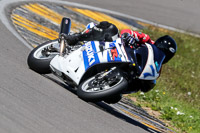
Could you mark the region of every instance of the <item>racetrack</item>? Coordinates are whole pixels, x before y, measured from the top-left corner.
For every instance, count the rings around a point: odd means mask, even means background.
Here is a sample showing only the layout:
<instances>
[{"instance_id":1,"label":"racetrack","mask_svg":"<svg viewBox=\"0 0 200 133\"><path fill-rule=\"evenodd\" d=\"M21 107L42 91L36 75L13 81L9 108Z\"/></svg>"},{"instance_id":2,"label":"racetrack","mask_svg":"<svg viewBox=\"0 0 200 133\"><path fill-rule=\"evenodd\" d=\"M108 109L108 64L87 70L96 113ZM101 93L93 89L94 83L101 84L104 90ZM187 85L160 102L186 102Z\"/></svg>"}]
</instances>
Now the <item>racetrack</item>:
<instances>
[{"instance_id":1,"label":"racetrack","mask_svg":"<svg viewBox=\"0 0 200 133\"><path fill-rule=\"evenodd\" d=\"M45 132L62 133L90 133L95 132L99 133L101 132L110 133L114 132L119 133L126 132L124 133L135 132L140 133L149 132L146 127L135 121L114 111L105 105L95 105L89 104L81 100L73 93L60 83L57 83L30 70L26 64L26 60L30 50L9 31L1 21L0 24L0 40L1 44L0 53L0 120L0 132L5 133L9 132L18 133ZM123 1L116 1L118 2L109 1L101 2L105 0L98 1L80 0L72 0L83 3L121 12L130 12L131 8L132 7L124 8L122 6ZM107 5L116 5L111 7ZM125 3L124 6L129 5Z\"/></svg>"},{"instance_id":2,"label":"racetrack","mask_svg":"<svg viewBox=\"0 0 200 133\"><path fill-rule=\"evenodd\" d=\"M200 34L200 1L196 0L108 0L66 0L68 1L82 3L86 3L86 4L106 9L123 13L124 14L130 15L144 20L144 21L148 21L159 24L172 27L190 32L198 34Z\"/></svg>"},{"instance_id":3,"label":"racetrack","mask_svg":"<svg viewBox=\"0 0 200 133\"><path fill-rule=\"evenodd\" d=\"M79 99L76 95L54 82L28 69L26 62L26 59L30 50L27 48L7 30L0 21L0 34L1 38L0 61L1 61L0 68L1 72L0 77L1 81L0 86L0 132L5 133L9 132L17 133L46 132L59 133L63 132L72 133L79 132L83 133L94 132L115 132L117 133L126 132L126 133L134 131L143 133L145 130L143 126L137 122L121 116L118 114L119 118ZM122 121L120 118L127 119Z\"/></svg>"}]
</instances>

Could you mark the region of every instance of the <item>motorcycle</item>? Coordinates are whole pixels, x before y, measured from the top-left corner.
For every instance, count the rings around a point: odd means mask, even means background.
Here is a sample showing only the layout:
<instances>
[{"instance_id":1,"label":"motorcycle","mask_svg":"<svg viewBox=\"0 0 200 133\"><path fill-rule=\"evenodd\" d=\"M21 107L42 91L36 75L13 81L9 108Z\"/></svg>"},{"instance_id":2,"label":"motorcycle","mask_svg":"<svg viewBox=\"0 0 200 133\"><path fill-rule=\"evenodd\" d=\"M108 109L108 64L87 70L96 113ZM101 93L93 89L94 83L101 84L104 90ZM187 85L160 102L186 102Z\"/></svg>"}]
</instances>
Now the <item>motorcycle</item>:
<instances>
[{"instance_id":1,"label":"motorcycle","mask_svg":"<svg viewBox=\"0 0 200 133\"><path fill-rule=\"evenodd\" d=\"M104 101L108 103L114 103L118 102L121 98L122 94L131 93L138 90L134 86L138 81L155 80L159 76L159 72L163 61L165 57L164 53L155 46L147 43L142 47L136 49L132 49L124 44L123 39L119 38L112 42L88 41L81 45L69 46L62 35L59 42L58 39L46 42L33 49L30 53L27 60L29 68L40 74L47 74L52 73L61 79L67 84L71 86L76 90L78 97L86 101L94 102L99 101ZM69 35L70 31L71 21L69 18L63 18L61 25L61 29L60 34L64 33ZM86 26L90 28L90 25Z\"/></svg>"}]
</instances>

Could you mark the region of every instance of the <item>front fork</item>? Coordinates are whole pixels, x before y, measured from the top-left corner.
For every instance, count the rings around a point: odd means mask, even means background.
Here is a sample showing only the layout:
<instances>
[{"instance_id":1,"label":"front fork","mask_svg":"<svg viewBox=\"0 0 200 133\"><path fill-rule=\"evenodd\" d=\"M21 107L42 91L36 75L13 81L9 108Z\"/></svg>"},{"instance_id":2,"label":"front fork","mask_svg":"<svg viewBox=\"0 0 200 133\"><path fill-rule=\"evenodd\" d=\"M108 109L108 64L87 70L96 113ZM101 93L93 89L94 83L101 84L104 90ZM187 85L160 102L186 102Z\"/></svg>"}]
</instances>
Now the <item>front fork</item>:
<instances>
[{"instance_id":1,"label":"front fork","mask_svg":"<svg viewBox=\"0 0 200 133\"><path fill-rule=\"evenodd\" d=\"M101 76L101 78L103 78L116 69L116 67L112 67L109 71L104 72Z\"/></svg>"},{"instance_id":2,"label":"front fork","mask_svg":"<svg viewBox=\"0 0 200 133\"><path fill-rule=\"evenodd\" d=\"M63 56L66 52L66 43L67 43L64 38L64 36L61 36L60 40L61 38L60 43L60 56Z\"/></svg>"}]
</instances>

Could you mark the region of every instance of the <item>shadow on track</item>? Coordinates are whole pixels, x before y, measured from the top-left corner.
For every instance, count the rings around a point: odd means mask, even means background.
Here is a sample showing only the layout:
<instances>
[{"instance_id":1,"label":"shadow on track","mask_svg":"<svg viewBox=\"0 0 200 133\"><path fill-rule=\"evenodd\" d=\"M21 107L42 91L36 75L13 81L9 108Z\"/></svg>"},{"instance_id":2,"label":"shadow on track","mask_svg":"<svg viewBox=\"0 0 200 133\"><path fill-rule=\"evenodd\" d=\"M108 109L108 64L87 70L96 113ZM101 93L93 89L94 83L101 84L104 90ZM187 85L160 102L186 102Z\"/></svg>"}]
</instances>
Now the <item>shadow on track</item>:
<instances>
[{"instance_id":1,"label":"shadow on track","mask_svg":"<svg viewBox=\"0 0 200 133\"><path fill-rule=\"evenodd\" d=\"M135 126L137 126L151 133L160 133L160 132L153 130L137 121L136 121L129 117L119 112L115 109L107 104L103 102L99 102L95 103L88 102L88 104L92 105L114 116ZM41 75L48 79L59 85L72 93L76 95L76 90L69 86L65 84L61 81L57 79L58 78L52 75Z\"/></svg>"}]
</instances>

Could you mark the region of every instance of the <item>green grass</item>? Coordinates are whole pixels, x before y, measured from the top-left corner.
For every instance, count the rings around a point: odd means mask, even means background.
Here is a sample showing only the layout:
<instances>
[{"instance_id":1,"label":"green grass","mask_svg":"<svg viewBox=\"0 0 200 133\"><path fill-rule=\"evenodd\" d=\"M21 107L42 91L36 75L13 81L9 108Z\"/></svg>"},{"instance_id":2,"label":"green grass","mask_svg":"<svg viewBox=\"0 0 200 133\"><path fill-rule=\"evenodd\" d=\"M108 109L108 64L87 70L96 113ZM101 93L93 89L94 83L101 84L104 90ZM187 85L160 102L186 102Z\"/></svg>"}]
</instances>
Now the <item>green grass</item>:
<instances>
[{"instance_id":1,"label":"green grass","mask_svg":"<svg viewBox=\"0 0 200 133\"><path fill-rule=\"evenodd\" d=\"M153 27L149 27L142 30L141 31L145 33L149 34L153 41L159 37L167 34L173 37L177 43L178 47L178 51L172 60L170 60L167 64L163 65L161 77L157 80L157 84L155 88L151 91L145 94L145 97L140 95L140 92L130 95L138 98L138 103L142 106L146 106L150 107L154 110L161 112L161 118L165 120L170 120L172 125L184 132L200 133L200 97L199 99L200 94L200 38L191 36L186 34L163 30ZM177 111L185 113L181 115L177 115ZM158 89L159 93L154 91ZM177 108L177 110L171 109L172 108Z\"/></svg>"}]
</instances>

